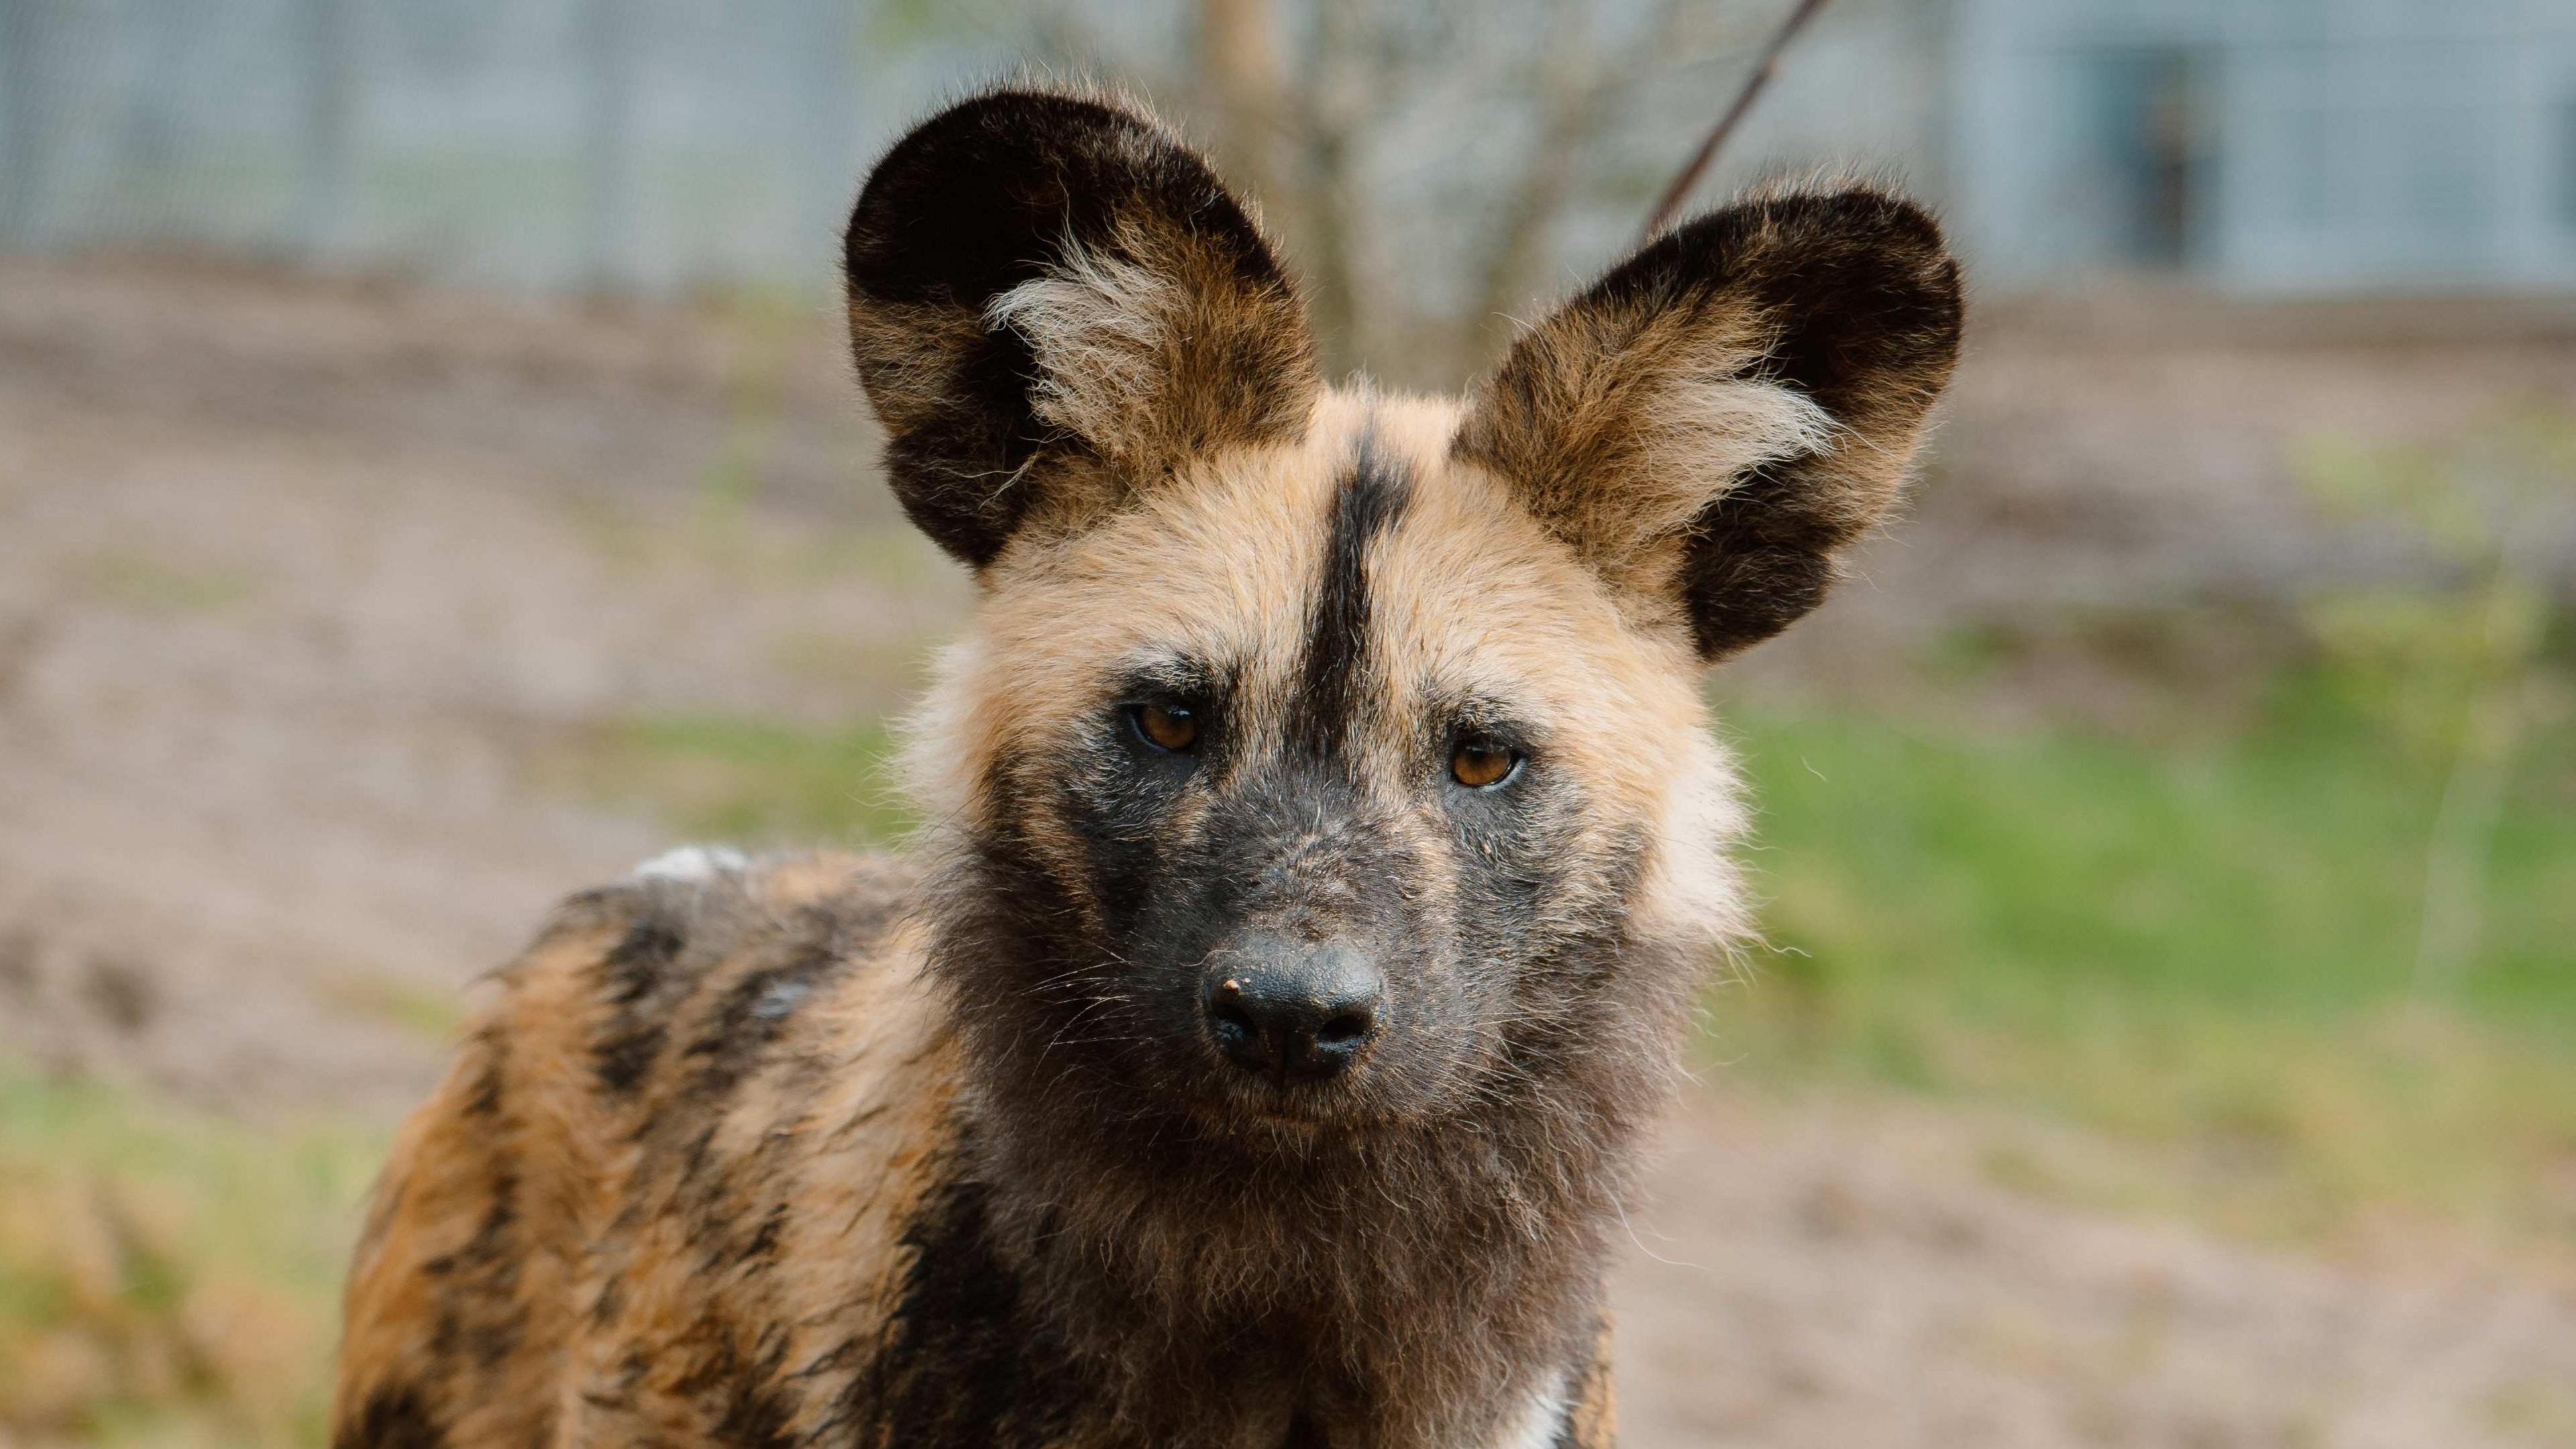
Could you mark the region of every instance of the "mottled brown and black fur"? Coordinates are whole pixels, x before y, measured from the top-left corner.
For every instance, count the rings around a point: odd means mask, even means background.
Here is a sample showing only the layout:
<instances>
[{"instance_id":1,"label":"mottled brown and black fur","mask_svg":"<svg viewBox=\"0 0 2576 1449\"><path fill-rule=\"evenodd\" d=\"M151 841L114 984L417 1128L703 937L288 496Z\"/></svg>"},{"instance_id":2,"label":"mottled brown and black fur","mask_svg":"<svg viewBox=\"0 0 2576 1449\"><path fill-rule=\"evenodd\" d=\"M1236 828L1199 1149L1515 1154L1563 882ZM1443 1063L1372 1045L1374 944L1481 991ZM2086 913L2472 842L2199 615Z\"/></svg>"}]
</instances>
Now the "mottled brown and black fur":
<instances>
[{"instance_id":1,"label":"mottled brown and black fur","mask_svg":"<svg viewBox=\"0 0 2576 1449\"><path fill-rule=\"evenodd\" d=\"M998 92L953 107L896 144L862 191L847 235L850 323L860 379L888 430L887 475L913 521L978 575L978 615L910 729L906 771L927 821L907 866L825 855L746 862L693 852L570 902L518 964L388 1166L352 1278L336 1427L339 1445L1238 1446L1242 1449L1530 1449L1611 1443L1603 1263L1642 1131L1669 1091L1690 998L1714 949L1743 931L1733 771L1704 722L1697 675L1814 606L1838 553L1892 502L1958 345L1959 286L1931 221L1872 189L1760 193L1660 238L1536 325L1465 403L1385 396L1321 379L1295 287L1250 214L1180 142L1130 107L1082 94ZM1343 1014L1291 1041L1241 1013L1302 991Z\"/></svg>"}]
</instances>

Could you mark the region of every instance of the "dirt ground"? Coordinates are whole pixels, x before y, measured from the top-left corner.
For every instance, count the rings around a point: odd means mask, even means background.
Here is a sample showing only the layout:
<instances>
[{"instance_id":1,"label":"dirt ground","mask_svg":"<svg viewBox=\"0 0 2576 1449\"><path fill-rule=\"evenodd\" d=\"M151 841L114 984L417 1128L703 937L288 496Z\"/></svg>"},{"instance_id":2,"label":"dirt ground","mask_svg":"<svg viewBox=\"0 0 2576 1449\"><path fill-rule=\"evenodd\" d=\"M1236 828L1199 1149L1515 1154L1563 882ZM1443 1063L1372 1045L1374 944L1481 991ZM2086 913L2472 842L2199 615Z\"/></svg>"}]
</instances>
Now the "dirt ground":
<instances>
[{"instance_id":1,"label":"dirt ground","mask_svg":"<svg viewBox=\"0 0 2576 1449\"><path fill-rule=\"evenodd\" d=\"M585 311L154 265L0 263L0 1043L50 1065L252 1114L333 1111L389 1121L424 1085L455 988L508 955L551 899L656 852L667 830L561 786L562 766L621 720L689 711L831 723L891 706L966 595L866 480L867 429L824 327L793 315ZM2576 1293L2496 1266L2325 1260L2222 1242L2170 1224L2110 1219L2008 1191L1977 1170L1984 1128L1919 1106L1758 1104L1718 1078L1688 1101L1618 1283L1628 1441L1639 1445L2336 1446L2363 1449L2576 1443ZM1945 622L2202 597L2260 601L2310 570L2397 565L2352 540L2322 542L2278 456L2302 430L2439 429L2522 389L2576 397L2576 352L2547 328L2465 343L2388 324L2356 334L2290 317L2268 350L2173 323L2145 343L2026 321L1988 339L1964 376L1936 480L1907 531L1873 549L1863 584L1747 672L1758 687L1854 689ZM2105 711L2148 698L2135 680L2068 686Z\"/></svg>"}]
</instances>

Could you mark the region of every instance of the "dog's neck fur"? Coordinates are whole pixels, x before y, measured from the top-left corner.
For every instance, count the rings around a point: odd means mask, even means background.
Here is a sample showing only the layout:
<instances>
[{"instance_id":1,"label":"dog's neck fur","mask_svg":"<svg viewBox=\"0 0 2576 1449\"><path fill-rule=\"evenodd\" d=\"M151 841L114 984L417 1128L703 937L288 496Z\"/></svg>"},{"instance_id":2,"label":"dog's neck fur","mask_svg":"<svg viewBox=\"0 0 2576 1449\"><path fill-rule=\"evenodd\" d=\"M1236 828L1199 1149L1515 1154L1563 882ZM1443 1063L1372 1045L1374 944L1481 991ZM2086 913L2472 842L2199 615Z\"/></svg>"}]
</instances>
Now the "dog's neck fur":
<instances>
[{"instance_id":1,"label":"dog's neck fur","mask_svg":"<svg viewBox=\"0 0 2576 1449\"><path fill-rule=\"evenodd\" d=\"M1671 1092L1692 970L1661 956L1693 947L1632 940L1605 941L1564 974L1590 994L1582 1033L1547 1029L1545 1011L1506 1037L1506 1059L1461 1110L1428 1121L1255 1141L1143 1103L1046 1060L1035 1024L986 1011L996 977L1034 980L1058 970L1070 946L1042 924L1064 916L1031 896L1025 876L1006 890L989 852L932 890L932 977L945 987L966 1052L963 1139L990 1247L1018 1280L1021 1310L1150 1443L1278 1445L1282 1425L1304 1420L1332 1447L1509 1444L1535 1406L1557 1394L1598 1338L1607 1237L1633 1179L1639 1136Z\"/></svg>"}]
</instances>

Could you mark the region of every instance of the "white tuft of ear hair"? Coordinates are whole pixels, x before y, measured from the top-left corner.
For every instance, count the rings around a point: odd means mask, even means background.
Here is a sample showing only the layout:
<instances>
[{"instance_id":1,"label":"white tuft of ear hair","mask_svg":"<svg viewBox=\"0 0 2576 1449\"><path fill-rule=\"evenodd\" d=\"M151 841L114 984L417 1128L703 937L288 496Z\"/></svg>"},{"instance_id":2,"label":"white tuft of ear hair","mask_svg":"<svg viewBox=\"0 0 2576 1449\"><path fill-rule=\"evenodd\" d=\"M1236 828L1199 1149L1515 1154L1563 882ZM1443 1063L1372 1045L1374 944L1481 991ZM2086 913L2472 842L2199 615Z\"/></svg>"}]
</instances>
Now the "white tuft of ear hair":
<instances>
[{"instance_id":1,"label":"white tuft of ear hair","mask_svg":"<svg viewBox=\"0 0 2576 1449\"><path fill-rule=\"evenodd\" d=\"M1832 451L1839 428L1828 412L1811 398L1785 384L1754 378L1682 374L1660 384L1650 402L1635 411L1636 490L1617 513L1626 537L1600 539L1615 556L1633 553L1684 528L1707 505L1762 465Z\"/></svg>"},{"instance_id":2,"label":"white tuft of ear hair","mask_svg":"<svg viewBox=\"0 0 2576 1449\"><path fill-rule=\"evenodd\" d=\"M1765 354L1774 343L1770 319L1746 307L1652 299L1641 320L1633 308L1578 302L1524 333L1470 416L1461 439L1466 451L1517 479L1533 512L1614 583L1661 594L1693 520L1764 465L1825 454L1847 443L1844 426L1807 392L1766 374Z\"/></svg>"},{"instance_id":3,"label":"white tuft of ear hair","mask_svg":"<svg viewBox=\"0 0 2576 1449\"><path fill-rule=\"evenodd\" d=\"M1014 328L1031 343L1042 374L1032 391L1032 407L1042 422L1082 438L1111 456L1124 452L1138 409L1154 407L1189 328L1189 299L1178 282L1146 266L1088 249L1069 236L1063 241L1060 260L1043 274L994 296L984 309L987 326Z\"/></svg>"}]
</instances>

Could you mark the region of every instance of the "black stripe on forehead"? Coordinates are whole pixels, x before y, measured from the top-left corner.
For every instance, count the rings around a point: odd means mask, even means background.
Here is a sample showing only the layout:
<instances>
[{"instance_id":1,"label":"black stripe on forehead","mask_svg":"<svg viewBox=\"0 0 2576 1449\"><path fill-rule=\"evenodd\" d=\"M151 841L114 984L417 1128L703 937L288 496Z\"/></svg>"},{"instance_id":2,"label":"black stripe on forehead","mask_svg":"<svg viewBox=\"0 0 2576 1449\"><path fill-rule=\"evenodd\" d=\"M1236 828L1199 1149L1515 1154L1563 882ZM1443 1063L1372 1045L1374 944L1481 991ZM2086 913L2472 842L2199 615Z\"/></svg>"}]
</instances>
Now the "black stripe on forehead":
<instances>
[{"instance_id":1,"label":"black stripe on forehead","mask_svg":"<svg viewBox=\"0 0 2576 1449\"><path fill-rule=\"evenodd\" d=\"M1366 668L1372 609L1366 569L1368 546L1391 528L1409 503L1413 476L1403 460L1387 455L1371 429L1361 431L1351 469L1335 492L1328 542L1308 621L1298 692L1288 714L1287 735L1291 744L1313 757L1328 757L1341 743L1356 707Z\"/></svg>"}]
</instances>

